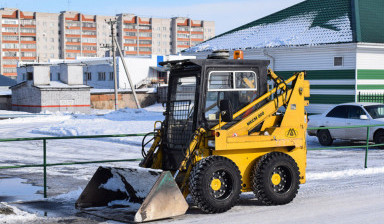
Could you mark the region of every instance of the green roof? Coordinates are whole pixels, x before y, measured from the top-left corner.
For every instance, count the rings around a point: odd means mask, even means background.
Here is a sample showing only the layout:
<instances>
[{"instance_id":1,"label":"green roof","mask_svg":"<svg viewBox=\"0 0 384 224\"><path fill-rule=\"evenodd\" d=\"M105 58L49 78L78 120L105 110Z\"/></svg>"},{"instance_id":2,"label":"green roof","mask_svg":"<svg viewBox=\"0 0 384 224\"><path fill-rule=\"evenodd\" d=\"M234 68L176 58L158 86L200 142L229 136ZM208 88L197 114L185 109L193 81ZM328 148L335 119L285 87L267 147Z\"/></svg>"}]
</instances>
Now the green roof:
<instances>
[{"instance_id":1,"label":"green roof","mask_svg":"<svg viewBox=\"0 0 384 224\"><path fill-rule=\"evenodd\" d=\"M226 49L236 49L255 48L285 46L310 45L359 42L384 43L384 0L307 0L270 15L254 21L219 35L196 46L186 51L196 51Z\"/></svg>"}]
</instances>

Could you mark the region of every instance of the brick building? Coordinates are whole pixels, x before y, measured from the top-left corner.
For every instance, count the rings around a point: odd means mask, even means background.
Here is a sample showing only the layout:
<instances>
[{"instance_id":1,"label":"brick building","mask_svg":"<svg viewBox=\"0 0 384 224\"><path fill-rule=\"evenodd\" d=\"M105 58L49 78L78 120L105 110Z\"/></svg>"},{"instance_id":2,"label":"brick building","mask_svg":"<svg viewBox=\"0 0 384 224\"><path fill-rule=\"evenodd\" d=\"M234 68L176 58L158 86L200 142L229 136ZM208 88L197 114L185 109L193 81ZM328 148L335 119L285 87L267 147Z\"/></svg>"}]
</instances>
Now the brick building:
<instances>
[{"instance_id":1,"label":"brick building","mask_svg":"<svg viewBox=\"0 0 384 224\"><path fill-rule=\"evenodd\" d=\"M214 22L210 21L194 20L187 18L162 18L142 17L132 14L119 14L115 16L85 15L78 12L69 12L65 11L58 13L26 12L11 8L1 8L0 13L0 24L2 32L0 50L0 73L5 76L16 78L16 68L18 62L44 62L50 59L74 59L81 56L86 57L104 57L107 49L100 46L111 43L110 32L110 26L104 21L117 18L117 26L116 26L118 41L125 55L175 54L184 49L195 45L214 36L215 32Z\"/></svg>"}]
</instances>

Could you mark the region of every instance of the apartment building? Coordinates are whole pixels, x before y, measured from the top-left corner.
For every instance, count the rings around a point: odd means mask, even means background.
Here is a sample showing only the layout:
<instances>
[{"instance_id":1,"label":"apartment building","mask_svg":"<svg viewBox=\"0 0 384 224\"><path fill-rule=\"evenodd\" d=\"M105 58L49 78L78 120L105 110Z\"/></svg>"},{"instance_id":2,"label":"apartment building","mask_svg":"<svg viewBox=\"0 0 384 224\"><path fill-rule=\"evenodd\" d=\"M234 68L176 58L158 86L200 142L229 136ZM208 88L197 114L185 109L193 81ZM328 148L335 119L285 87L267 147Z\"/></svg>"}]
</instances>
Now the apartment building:
<instances>
[{"instance_id":1,"label":"apartment building","mask_svg":"<svg viewBox=\"0 0 384 224\"><path fill-rule=\"evenodd\" d=\"M16 79L17 74L16 69L18 62L44 62L53 59L65 59L72 60L78 57L104 57L109 49L102 46L111 43L110 27L105 21L117 19L116 28L117 38L125 56L126 55L176 54L185 49L211 38L215 35L214 21L193 20L188 18L162 18L142 17L132 14L118 14L114 16L87 15L77 12L63 11L59 13L25 12L14 8L0 8L0 24L2 32L0 50L0 74Z\"/></svg>"}]
</instances>

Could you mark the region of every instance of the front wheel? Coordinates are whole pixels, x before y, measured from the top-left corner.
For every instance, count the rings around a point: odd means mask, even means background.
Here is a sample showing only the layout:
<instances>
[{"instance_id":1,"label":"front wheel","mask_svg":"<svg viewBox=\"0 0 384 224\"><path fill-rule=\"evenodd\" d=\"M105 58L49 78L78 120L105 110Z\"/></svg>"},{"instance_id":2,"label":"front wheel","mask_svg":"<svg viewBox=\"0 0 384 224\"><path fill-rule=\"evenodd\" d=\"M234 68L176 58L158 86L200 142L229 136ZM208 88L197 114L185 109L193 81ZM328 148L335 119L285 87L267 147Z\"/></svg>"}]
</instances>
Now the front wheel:
<instances>
[{"instance_id":1,"label":"front wheel","mask_svg":"<svg viewBox=\"0 0 384 224\"><path fill-rule=\"evenodd\" d=\"M241 191L241 184L242 184L240 172L235 163L226 157L216 156L210 156L199 161L192 169L189 181L190 181L190 190L193 200L198 208L207 213L219 213L227 211L235 205L239 198Z\"/></svg>"},{"instance_id":2,"label":"front wheel","mask_svg":"<svg viewBox=\"0 0 384 224\"><path fill-rule=\"evenodd\" d=\"M330 134L329 130L325 129L323 129L318 131L317 136L319 143L323 146L328 146L332 145L333 141L333 140Z\"/></svg>"},{"instance_id":3,"label":"front wheel","mask_svg":"<svg viewBox=\"0 0 384 224\"><path fill-rule=\"evenodd\" d=\"M252 188L257 198L265 205L280 205L289 203L294 199L298 191L300 174L298 167L294 159L285 153L279 152L271 152L260 158L254 167L252 176L253 182Z\"/></svg>"}]
</instances>

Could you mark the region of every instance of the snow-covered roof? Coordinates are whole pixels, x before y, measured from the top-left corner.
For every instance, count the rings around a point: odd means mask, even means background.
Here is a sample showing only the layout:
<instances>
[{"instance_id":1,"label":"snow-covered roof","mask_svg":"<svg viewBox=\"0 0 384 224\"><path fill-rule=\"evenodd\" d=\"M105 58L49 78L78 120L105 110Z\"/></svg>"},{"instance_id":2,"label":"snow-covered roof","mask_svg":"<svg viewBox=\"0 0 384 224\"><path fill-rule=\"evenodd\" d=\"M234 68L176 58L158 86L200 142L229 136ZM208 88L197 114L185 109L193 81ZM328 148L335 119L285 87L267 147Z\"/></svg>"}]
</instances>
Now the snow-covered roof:
<instances>
[{"instance_id":1,"label":"snow-covered roof","mask_svg":"<svg viewBox=\"0 0 384 224\"><path fill-rule=\"evenodd\" d=\"M65 83L58 81L50 81L50 84L48 85L36 85L36 87L41 89L62 88L70 88L68 89L77 88L91 88L90 86L84 85L69 85Z\"/></svg>"},{"instance_id":2,"label":"snow-covered roof","mask_svg":"<svg viewBox=\"0 0 384 224\"><path fill-rule=\"evenodd\" d=\"M382 31L384 27L384 5L381 0L362 1L348 0L307 0L300 3L265 17L254 21L229 31L197 45L186 50L188 52L208 51L225 49L229 50L238 49L261 48L272 47L291 46L314 45L357 42L365 42L384 43L384 35ZM371 25L372 23L376 24L376 28ZM364 36L367 32L372 34Z\"/></svg>"}]
</instances>

